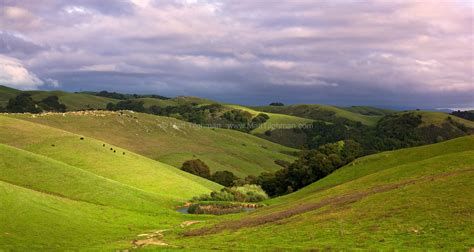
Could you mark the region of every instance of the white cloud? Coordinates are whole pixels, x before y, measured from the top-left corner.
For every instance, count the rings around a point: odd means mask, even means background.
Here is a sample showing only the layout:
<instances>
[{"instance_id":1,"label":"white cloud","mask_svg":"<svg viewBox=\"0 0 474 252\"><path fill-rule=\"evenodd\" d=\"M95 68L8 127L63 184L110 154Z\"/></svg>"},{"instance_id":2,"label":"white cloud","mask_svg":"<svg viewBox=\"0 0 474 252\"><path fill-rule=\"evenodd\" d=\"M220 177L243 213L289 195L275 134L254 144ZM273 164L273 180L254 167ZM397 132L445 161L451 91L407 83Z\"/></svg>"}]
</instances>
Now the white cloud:
<instances>
[{"instance_id":1,"label":"white cloud","mask_svg":"<svg viewBox=\"0 0 474 252\"><path fill-rule=\"evenodd\" d=\"M44 84L44 82L38 78L35 74L28 71L22 64L18 59L13 58L2 55L0 55L0 84L16 88L23 89L35 89Z\"/></svg>"}]
</instances>

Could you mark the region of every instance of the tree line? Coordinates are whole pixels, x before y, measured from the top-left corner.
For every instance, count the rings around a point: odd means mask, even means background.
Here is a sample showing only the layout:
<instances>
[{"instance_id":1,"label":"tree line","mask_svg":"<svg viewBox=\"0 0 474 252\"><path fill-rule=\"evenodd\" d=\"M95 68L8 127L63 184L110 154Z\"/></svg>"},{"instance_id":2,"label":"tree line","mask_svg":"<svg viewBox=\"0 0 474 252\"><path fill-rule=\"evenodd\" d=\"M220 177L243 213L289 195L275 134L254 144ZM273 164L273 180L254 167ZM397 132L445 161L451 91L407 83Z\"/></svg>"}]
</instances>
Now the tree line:
<instances>
[{"instance_id":1,"label":"tree line","mask_svg":"<svg viewBox=\"0 0 474 252\"><path fill-rule=\"evenodd\" d=\"M34 101L30 93L21 93L15 97L10 99L7 104L5 108L0 107L0 112L17 113L40 113L45 111L50 112L66 112L66 105L62 104L57 96L49 96L39 101Z\"/></svg>"}]
</instances>

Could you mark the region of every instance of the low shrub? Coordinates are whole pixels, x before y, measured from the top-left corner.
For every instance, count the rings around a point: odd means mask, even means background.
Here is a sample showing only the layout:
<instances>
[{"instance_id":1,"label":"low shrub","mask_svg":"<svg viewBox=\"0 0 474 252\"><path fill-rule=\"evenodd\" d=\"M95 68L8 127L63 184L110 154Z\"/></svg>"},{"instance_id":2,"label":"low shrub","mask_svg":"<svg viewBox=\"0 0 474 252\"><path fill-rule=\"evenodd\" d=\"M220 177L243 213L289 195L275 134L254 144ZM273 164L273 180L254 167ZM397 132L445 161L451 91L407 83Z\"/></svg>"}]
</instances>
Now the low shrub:
<instances>
[{"instance_id":1,"label":"low shrub","mask_svg":"<svg viewBox=\"0 0 474 252\"><path fill-rule=\"evenodd\" d=\"M198 197L194 197L192 201L226 201L249 202L259 202L268 199L268 195L265 192L260 186L256 185L244 185L242 186L226 187L222 189L218 192L214 191L209 195L205 194Z\"/></svg>"}]
</instances>

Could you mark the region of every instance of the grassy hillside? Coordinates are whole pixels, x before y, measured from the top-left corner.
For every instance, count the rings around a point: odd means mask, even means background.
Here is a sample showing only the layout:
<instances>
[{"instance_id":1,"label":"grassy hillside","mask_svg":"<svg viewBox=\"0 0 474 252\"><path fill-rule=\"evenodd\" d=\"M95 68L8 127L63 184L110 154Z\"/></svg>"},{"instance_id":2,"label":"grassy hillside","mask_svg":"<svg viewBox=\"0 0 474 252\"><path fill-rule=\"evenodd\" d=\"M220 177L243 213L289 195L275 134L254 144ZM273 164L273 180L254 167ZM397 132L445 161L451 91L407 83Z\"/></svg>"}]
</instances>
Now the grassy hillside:
<instances>
[{"instance_id":1,"label":"grassy hillside","mask_svg":"<svg viewBox=\"0 0 474 252\"><path fill-rule=\"evenodd\" d=\"M145 108L148 108L152 106L166 107L169 106L176 106L179 104L172 99L167 100L152 98L138 98L133 100L142 101Z\"/></svg>"},{"instance_id":2,"label":"grassy hillside","mask_svg":"<svg viewBox=\"0 0 474 252\"><path fill-rule=\"evenodd\" d=\"M316 120L331 121L332 117L341 118L353 121L360 122L365 125L371 126L375 125L378 120L381 116L371 116L362 114L357 112L353 112L343 109L332 106L311 104L309 105L301 105L279 106L267 106L257 107L254 109L261 111L283 114L306 118Z\"/></svg>"},{"instance_id":3,"label":"grassy hillside","mask_svg":"<svg viewBox=\"0 0 474 252\"><path fill-rule=\"evenodd\" d=\"M7 104L8 100L14 97L20 93L21 93L21 91L8 87L0 85L0 106L4 106Z\"/></svg>"},{"instance_id":4,"label":"grassy hillside","mask_svg":"<svg viewBox=\"0 0 474 252\"><path fill-rule=\"evenodd\" d=\"M441 126L445 122L448 117L452 118L452 120L456 122L461 123L470 128L474 128L474 122L456 116L441 112L419 111L414 111L416 115L417 114L418 114L422 116L423 124L419 127L428 126L432 124L436 126Z\"/></svg>"},{"instance_id":5,"label":"grassy hillside","mask_svg":"<svg viewBox=\"0 0 474 252\"><path fill-rule=\"evenodd\" d=\"M57 129L21 120L0 116L0 143L12 146L56 160L68 165L73 166L97 175L117 181L130 186L149 191L167 198L178 197L182 199L195 195L195 191L205 192L211 189L219 188L219 186L199 177L193 176L178 169L141 156L129 151L85 136L81 141L81 136ZM190 192L188 187L183 187L182 184L187 184L194 190Z\"/></svg>"},{"instance_id":6,"label":"grassy hillside","mask_svg":"<svg viewBox=\"0 0 474 252\"><path fill-rule=\"evenodd\" d=\"M377 108L376 107L364 106L352 106L350 107L343 107L340 109L346 110L351 112L369 116L382 116L394 113L395 112L394 110Z\"/></svg>"},{"instance_id":7,"label":"grassy hillside","mask_svg":"<svg viewBox=\"0 0 474 252\"><path fill-rule=\"evenodd\" d=\"M40 91L36 90L32 91L22 91L10 88L4 86L0 86L0 105L2 106L6 105L9 99L13 98L22 92L26 92L31 94L34 101L39 101L49 96L53 95L58 96L60 102L66 105L68 111L73 111L77 110L94 109L105 109L107 104L110 102L114 103L118 101L110 98L95 96L90 94L82 93L70 93L62 91Z\"/></svg>"},{"instance_id":8,"label":"grassy hillside","mask_svg":"<svg viewBox=\"0 0 474 252\"><path fill-rule=\"evenodd\" d=\"M104 141L179 168L184 161L198 158L203 160L213 170L229 170L242 177L251 174L257 175L264 171L274 171L281 168L273 162L278 159L292 161L295 157L284 154L295 150L256 137L251 135L232 130L201 128L196 125L170 118L137 113L127 112L122 113L118 112L77 112L62 114L22 115L9 115L13 117L58 128Z\"/></svg>"},{"instance_id":9,"label":"grassy hillside","mask_svg":"<svg viewBox=\"0 0 474 252\"><path fill-rule=\"evenodd\" d=\"M433 145L382 153L361 158L342 168L325 178L297 192L268 202L271 206L263 208L251 214L234 216L204 226L192 228L184 233L178 230L166 237L168 242L190 248L207 248L222 249L230 247L237 249L279 249L283 250L288 249L375 249L468 250L474 246L473 230L474 220L472 209L474 202L474 186L471 182L474 178L474 137L469 136Z\"/></svg>"},{"instance_id":10,"label":"grassy hillside","mask_svg":"<svg viewBox=\"0 0 474 252\"><path fill-rule=\"evenodd\" d=\"M251 133L256 134L262 134L266 132L264 131L271 130L281 128L288 129L300 127L306 124L313 122L313 120L305 118L294 116L282 114L263 112L269 116L269 119L259 127L253 130ZM228 107L235 109L246 111L252 114L252 115L256 115L262 112L255 110L251 108L238 105L225 105Z\"/></svg>"},{"instance_id":11,"label":"grassy hillside","mask_svg":"<svg viewBox=\"0 0 474 252\"><path fill-rule=\"evenodd\" d=\"M25 251L29 250L102 249L120 246L127 248L133 247L131 241L146 239L137 235L180 225L184 221L189 220L189 216L184 216L173 209L177 204L181 204L194 195L220 189L219 185L115 146L88 137L84 137L54 128L0 115L0 224L0 249ZM207 217L197 217L202 220Z\"/></svg>"}]
</instances>

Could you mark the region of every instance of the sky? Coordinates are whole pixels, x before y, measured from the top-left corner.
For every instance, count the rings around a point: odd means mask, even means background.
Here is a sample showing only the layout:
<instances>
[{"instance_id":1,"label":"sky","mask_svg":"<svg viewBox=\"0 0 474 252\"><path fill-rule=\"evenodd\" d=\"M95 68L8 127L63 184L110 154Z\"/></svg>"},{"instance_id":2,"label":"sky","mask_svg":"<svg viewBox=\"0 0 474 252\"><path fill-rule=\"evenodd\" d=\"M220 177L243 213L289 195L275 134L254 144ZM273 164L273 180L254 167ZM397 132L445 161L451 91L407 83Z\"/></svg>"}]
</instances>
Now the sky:
<instances>
[{"instance_id":1,"label":"sky","mask_svg":"<svg viewBox=\"0 0 474 252\"><path fill-rule=\"evenodd\" d=\"M271 102L328 104L341 106L360 105L400 108L474 108L474 4L471 0L431 1L407 1L385 0L381 1L263 0L234 0L224 1L202 0L41 0L0 0L0 84L22 89L58 89L70 91L98 91L103 90L134 93L151 93L169 96L185 95L200 96L226 102L254 105L259 105Z\"/></svg>"}]
</instances>

